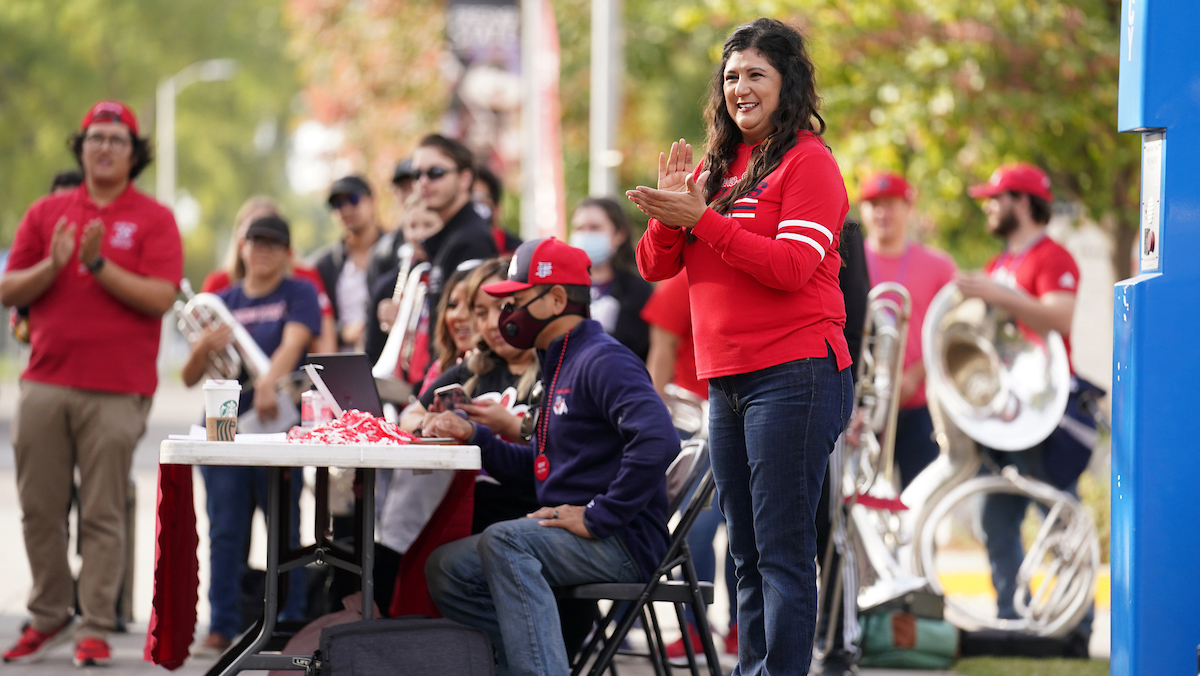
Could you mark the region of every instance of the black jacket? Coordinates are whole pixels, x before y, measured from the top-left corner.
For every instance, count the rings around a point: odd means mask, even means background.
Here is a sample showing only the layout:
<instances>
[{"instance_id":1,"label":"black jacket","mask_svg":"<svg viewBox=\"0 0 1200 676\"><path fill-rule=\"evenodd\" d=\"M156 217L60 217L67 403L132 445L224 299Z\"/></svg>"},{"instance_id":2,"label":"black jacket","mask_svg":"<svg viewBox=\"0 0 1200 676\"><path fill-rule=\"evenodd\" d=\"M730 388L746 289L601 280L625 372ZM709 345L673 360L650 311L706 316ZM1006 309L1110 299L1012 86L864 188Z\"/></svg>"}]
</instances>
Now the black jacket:
<instances>
[{"instance_id":1,"label":"black jacket","mask_svg":"<svg viewBox=\"0 0 1200 676\"><path fill-rule=\"evenodd\" d=\"M461 263L474 259L486 260L496 257L498 253L489 223L478 212L469 202L448 221L440 231L427 239L422 244L431 264L427 297L430 321L430 349L436 359L437 344L433 338L439 319L437 312L446 281Z\"/></svg>"},{"instance_id":2,"label":"black jacket","mask_svg":"<svg viewBox=\"0 0 1200 676\"><path fill-rule=\"evenodd\" d=\"M846 312L845 337L851 358L857 363L860 355L870 282L861 228L857 222L851 220L845 222L841 234L839 250L843 263L839 276L840 287L843 293Z\"/></svg>"},{"instance_id":3,"label":"black jacket","mask_svg":"<svg viewBox=\"0 0 1200 676\"><path fill-rule=\"evenodd\" d=\"M372 363L377 361L387 339L387 334L382 329L375 310L380 302L393 296L399 272L398 250L405 240L401 232L398 230L382 236L375 247L384 249L386 253L380 256L373 256L368 271L368 282L370 298L370 311L367 318L364 350Z\"/></svg>"}]
</instances>

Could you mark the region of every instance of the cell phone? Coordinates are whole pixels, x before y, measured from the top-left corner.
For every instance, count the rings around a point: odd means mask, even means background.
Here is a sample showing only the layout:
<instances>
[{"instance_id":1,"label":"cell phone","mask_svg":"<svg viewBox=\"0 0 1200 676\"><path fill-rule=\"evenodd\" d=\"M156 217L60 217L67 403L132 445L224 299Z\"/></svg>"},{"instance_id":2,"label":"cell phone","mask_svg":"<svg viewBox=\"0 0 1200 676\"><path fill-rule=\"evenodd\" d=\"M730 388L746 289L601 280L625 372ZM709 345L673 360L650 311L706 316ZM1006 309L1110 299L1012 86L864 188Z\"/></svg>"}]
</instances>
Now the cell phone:
<instances>
[{"instance_id":1,"label":"cell phone","mask_svg":"<svg viewBox=\"0 0 1200 676\"><path fill-rule=\"evenodd\" d=\"M471 397L467 394L461 384L451 384L439 388L435 390L435 396L445 411L454 410L465 404L470 405L472 401Z\"/></svg>"}]
</instances>

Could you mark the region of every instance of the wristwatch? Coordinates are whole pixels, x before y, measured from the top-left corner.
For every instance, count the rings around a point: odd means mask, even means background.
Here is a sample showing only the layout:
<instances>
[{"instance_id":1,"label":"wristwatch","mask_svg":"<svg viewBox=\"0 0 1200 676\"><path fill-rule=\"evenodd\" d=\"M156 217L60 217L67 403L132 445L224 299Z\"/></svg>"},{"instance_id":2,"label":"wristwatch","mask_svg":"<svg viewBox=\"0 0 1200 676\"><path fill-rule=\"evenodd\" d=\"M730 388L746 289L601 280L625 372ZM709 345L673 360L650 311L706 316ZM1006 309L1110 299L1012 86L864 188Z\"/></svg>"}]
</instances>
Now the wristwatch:
<instances>
[{"instance_id":1,"label":"wristwatch","mask_svg":"<svg viewBox=\"0 0 1200 676\"><path fill-rule=\"evenodd\" d=\"M103 267L106 261L106 259L102 256L97 256L94 260L87 264L86 266L90 273L94 275L98 273Z\"/></svg>"}]
</instances>

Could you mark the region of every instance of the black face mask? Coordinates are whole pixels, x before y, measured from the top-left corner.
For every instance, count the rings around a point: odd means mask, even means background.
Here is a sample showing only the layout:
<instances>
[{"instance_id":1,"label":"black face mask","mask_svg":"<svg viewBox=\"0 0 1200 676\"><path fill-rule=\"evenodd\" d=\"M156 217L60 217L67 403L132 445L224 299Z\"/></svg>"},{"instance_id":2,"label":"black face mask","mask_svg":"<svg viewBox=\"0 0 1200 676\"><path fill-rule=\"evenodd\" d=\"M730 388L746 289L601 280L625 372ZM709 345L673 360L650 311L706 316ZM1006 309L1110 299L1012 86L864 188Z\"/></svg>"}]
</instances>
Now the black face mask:
<instances>
[{"instance_id":1,"label":"black face mask","mask_svg":"<svg viewBox=\"0 0 1200 676\"><path fill-rule=\"evenodd\" d=\"M531 316L528 310L529 306L549 293L551 286L517 309L512 302L503 305L500 310L498 321L500 332L503 339L515 348L524 350L533 348L537 337L544 328L558 316L554 316L544 319L538 319Z\"/></svg>"},{"instance_id":2,"label":"black face mask","mask_svg":"<svg viewBox=\"0 0 1200 676\"><path fill-rule=\"evenodd\" d=\"M514 348L525 350L535 347L536 338L546 326L560 317L568 315L588 316L586 308L578 304L568 302L562 313L543 319L532 317L528 310L529 306L549 293L553 287L549 287L519 308L508 302L500 308L498 323L502 338Z\"/></svg>"}]
</instances>

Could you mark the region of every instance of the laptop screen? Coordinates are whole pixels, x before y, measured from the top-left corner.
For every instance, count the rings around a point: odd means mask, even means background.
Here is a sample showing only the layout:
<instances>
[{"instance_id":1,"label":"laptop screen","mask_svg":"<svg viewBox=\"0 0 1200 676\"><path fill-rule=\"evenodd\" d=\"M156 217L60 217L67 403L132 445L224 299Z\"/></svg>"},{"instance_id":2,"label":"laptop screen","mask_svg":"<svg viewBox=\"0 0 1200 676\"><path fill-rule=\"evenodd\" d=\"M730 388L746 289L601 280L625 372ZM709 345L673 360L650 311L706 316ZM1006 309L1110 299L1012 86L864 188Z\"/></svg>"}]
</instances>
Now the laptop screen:
<instances>
[{"instance_id":1,"label":"laptop screen","mask_svg":"<svg viewBox=\"0 0 1200 676\"><path fill-rule=\"evenodd\" d=\"M372 366L365 353L339 353L337 354L314 354L308 356L308 362L322 367L319 374L336 401L343 410L357 409L379 417L384 415L381 401L372 372Z\"/></svg>"}]
</instances>

